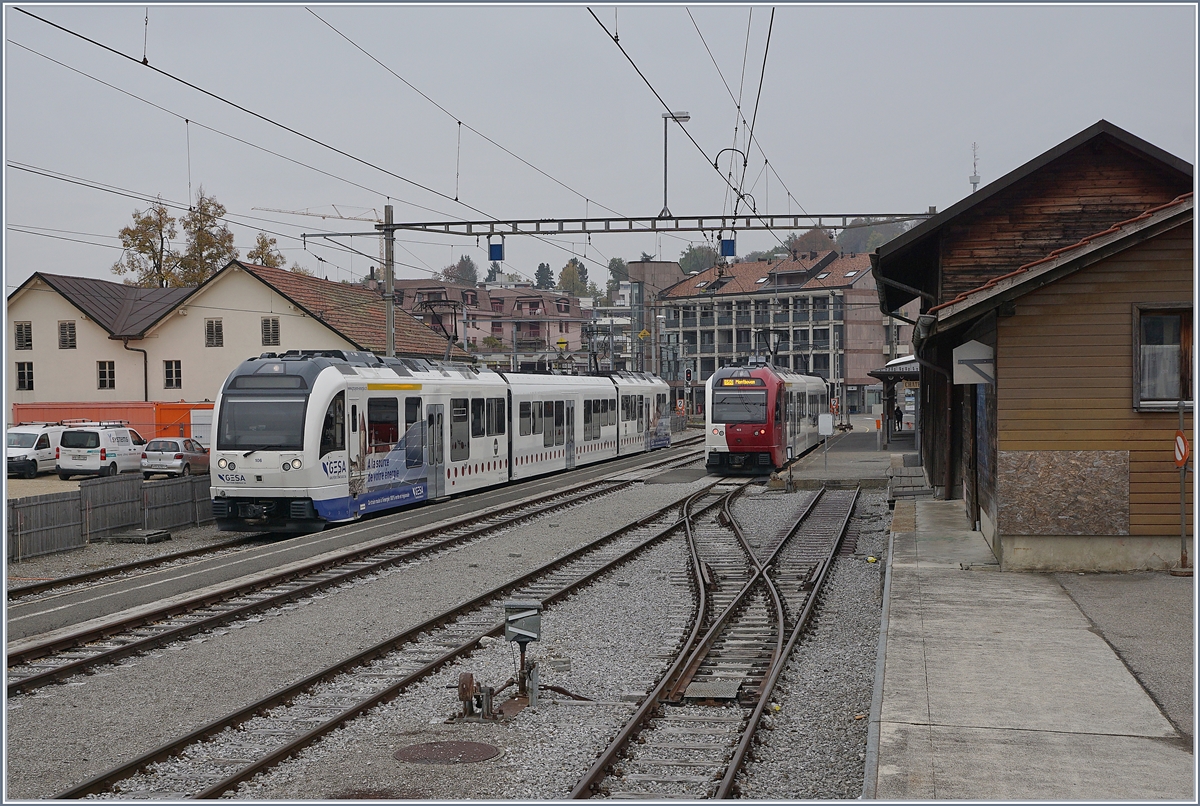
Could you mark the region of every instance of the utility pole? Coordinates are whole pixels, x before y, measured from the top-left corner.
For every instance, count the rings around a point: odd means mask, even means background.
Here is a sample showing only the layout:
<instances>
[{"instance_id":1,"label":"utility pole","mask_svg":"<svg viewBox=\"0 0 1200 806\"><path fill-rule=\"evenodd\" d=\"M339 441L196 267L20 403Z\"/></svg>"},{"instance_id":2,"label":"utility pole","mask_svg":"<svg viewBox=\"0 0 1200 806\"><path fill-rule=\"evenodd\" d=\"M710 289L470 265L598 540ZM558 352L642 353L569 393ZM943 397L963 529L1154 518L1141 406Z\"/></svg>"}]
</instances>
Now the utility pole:
<instances>
[{"instance_id":1,"label":"utility pole","mask_svg":"<svg viewBox=\"0 0 1200 806\"><path fill-rule=\"evenodd\" d=\"M392 226L393 220L393 207L389 203L384 209L385 269L385 290L384 295L386 315L386 357L394 357L395 353L394 269L394 241L395 231Z\"/></svg>"}]
</instances>

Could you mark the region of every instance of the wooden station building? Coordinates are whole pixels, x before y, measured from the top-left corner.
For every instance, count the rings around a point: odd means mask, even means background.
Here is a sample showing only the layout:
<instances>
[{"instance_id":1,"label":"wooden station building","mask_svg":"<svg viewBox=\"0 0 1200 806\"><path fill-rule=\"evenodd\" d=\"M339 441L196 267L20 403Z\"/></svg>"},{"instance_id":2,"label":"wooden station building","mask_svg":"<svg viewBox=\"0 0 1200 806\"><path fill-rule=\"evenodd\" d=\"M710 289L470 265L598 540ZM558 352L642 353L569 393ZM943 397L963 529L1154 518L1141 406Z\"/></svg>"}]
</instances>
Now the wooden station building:
<instances>
[{"instance_id":1,"label":"wooden station building","mask_svg":"<svg viewBox=\"0 0 1200 806\"><path fill-rule=\"evenodd\" d=\"M1181 559L1181 480L1173 449L1179 423L1191 438L1193 403L1194 242L1192 165L1102 120L885 245L871 255L881 309L885 314L920 299L913 343L920 367L919 450L928 481L939 496L963 499L965 520L984 534L1004 570L1124 570L1177 568ZM1186 535L1192 535L1189 493Z\"/></svg>"}]
</instances>

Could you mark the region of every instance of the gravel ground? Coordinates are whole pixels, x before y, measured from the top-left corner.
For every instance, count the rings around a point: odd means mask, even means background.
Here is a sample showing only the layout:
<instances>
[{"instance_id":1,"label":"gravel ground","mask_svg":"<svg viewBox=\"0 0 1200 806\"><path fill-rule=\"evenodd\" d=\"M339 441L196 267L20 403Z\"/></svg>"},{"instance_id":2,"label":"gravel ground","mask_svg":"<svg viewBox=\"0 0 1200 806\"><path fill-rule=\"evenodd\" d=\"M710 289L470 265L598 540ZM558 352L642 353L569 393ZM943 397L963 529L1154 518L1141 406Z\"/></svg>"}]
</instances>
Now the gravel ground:
<instances>
[{"instance_id":1,"label":"gravel ground","mask_svg":"<svg viewBox=\"0 0 1200 806\"><path fill-rule=\"evenodd\" d=\"M530 645L528 658L539 663L541 683L560 687L598 702L577 704L552 693L511 721L495 724L448 721L462 710L455 690L460 672L470 671L481 684L498 686L517 672L513 646L500 639L412 689L410 693L359 718L287 762L241 786L231 797L276 800L353 797L447 800L472 799L565 799L611 737L631 716L636 703L620 700L634 693L644 695L664 670L685 629L690 608L672 605L691 601L683 577L687 559L682 541L676 540L647 552L642 559L613 573L595 586L543 612L543 639ZM410 745L443 741L486 742L503 752L499 758L478 764L421 764L397 761L392 754Z\"/></svg>"},{"instance_id":2,"label":"gravel ground","mask_svg":"<svg viewBox=\"0 0 1200 806\"><path fill-rule=\"evenodd\" d=\"M742 798L773 800L859 798L862 790L868 721L874 682L877 645L881 618L883 559L890 522L884 491L864 491L859 497L852 525L860 529L856 553L836 559L818 608L816 627L799 643L775 692L776 709L770 730L760 732L761 742L741 781Z\"/></svg>"},{"instance_id":3,"label":"gravel ground","mask_svg":"<svg viewBox=\"0 0 1200 806\"><path fill-rule=\"evenodd\" d=\"M297 603L194 638L9 701L7 717L7 796L11 798L44 798L306 676L328 664L374 644L496 584L499 579L515 576L709 483L703 480L689 484L643 485L510 530L483 541L422 562L400 566Z\"/></svg>"},{"instance_id":4,"label":"gravel ground","mask_svg":"<svg viewBox=\"0 0 1200 806\"><path fill-rule=\"evenodd\" d=\"M231 540L239 537L236 533L219 531L214 523L204 526L171 530L171 539L157 543L145 544L95 542L76 550L27 559L20 562L8 561L6 568L7 588L24 586L39 581L56 579L102 568L162 556Z\"/></svg>"}]
</instances>

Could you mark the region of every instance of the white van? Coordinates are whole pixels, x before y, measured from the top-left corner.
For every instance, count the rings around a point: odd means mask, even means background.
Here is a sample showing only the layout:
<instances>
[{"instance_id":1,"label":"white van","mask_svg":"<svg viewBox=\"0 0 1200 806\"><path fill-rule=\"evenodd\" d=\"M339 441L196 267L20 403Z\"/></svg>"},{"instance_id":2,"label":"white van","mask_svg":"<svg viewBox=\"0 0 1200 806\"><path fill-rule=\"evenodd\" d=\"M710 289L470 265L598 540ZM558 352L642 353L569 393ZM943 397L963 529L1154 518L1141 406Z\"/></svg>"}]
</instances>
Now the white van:
<instances>
[{"instance_id":1,"label":"white van","mask_svg":"<svg viewBox=\"0 0 1200 806\"><path fill-rule=\"evenodd\" d=\"M98 423L67 428L61 435L57 467L58 477L64 480L76 475L88 475L107 476L125 472L140 472L142 451L146 441L133 429L123 424Z\"/></svg>"},{"instance_id":2,"label":"white van","mask_svg":"<svg viewBox=\"0 0 1200 806\"><path fill-rule=\"evenodd\" d=\"M6 454L8 475L16 475L29 479L35 478L38 473L55 471L56 457L60 442L60 437L65 428L62 424L38 423L22 423L7 429L7 439Z\"/></svg>"}]
</instances>

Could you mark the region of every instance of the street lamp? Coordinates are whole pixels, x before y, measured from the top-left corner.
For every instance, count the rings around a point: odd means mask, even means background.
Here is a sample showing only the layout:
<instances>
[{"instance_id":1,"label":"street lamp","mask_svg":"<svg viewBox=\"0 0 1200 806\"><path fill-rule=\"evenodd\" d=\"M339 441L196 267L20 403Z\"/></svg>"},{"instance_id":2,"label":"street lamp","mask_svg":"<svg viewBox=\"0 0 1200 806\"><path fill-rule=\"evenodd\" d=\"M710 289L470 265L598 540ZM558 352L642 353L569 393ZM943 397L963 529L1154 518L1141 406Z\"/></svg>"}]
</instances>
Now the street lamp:
<instances>
[{"instance_id":1,"label":"street lamp","mask_svg":"<svg viewBox=\"0 0 1200 806\"><path fill-rule=\"evenodd\" d=\"M669 120L674 120L681 125L690 120L690 115L686 112L667 112L662 114L664 122L664 206L658 218L668 218L672 217L667 205L667 129Z\"/></svg>"}]
</instances>

